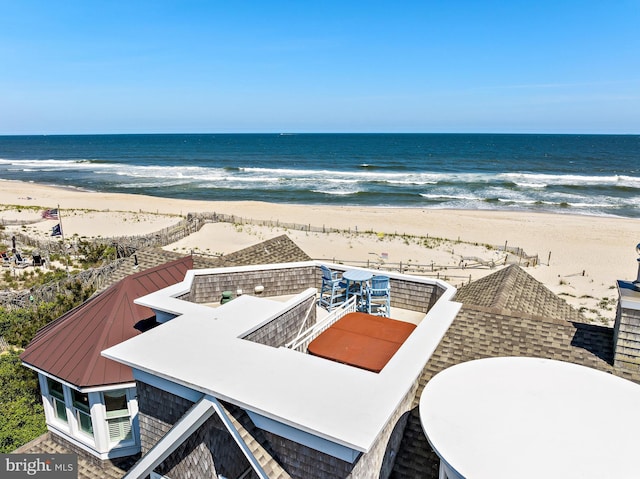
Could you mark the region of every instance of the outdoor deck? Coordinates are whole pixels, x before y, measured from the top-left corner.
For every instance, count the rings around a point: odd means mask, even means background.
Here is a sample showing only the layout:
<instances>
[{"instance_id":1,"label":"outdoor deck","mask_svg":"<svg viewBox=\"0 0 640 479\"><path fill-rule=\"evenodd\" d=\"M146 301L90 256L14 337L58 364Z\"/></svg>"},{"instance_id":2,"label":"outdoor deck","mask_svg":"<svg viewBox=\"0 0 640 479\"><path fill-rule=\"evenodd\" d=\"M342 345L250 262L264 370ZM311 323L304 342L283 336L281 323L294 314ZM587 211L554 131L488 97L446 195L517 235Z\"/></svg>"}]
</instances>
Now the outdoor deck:
<instances>
[{"instance_id":1,"label":"outdoor deck","mask_svg":"<svg viewBox=\"0 0 640 479\"><path fill-rule=\"evenodd\" d=\"M392 306L391 309L390 318L411 323L417 325L424 319L425 313L415 311L407 309ZM267 296L260 296L266 299L285 303L296 295L290 294L291 295ZM316 305L316 322L320 322L326 318L330 313L324 308ZM220 301L212 302L203 303L203 305L213 308L216 308L220 306Z\"/></svg>"},{"instance_id":2,"label":"outdoor deck","mask_svg":"<svg viewBox=\"0 0 640 479\"><path fill-rule=\"evenodd\" d=\"M291 343L313 339L302 335L310 323L324 322L312 334L323 333L328 313L316 308L320 277L320 262L307 262L244 266L189 271L182 282L135 300L136 304L155 310L163 325L102 352L104 356L132 367L141 381L195 398L203 394L223 399L242 408L266 431L293 440L303 439L314 448L349 462L374 448L380 432L408 403L416 378L437 346L459 310L460 304L450 300L456 289L441 281L390 273L392 296L391 318L418 323L417 327L378 374L299 352L306 350L290 347ZM261 293L241 295L219 307L223 292L241 290ZM345 266L329 264L330 269L346 270Z\"/></svg>"}]
</instances>

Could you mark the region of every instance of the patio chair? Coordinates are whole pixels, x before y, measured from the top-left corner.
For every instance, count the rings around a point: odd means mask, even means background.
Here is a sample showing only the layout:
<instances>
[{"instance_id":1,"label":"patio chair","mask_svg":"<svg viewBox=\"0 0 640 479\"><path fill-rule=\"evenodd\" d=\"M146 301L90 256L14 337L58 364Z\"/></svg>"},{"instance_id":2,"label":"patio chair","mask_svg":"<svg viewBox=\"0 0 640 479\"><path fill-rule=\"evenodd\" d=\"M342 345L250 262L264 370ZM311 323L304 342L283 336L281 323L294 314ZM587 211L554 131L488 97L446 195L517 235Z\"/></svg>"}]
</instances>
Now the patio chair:
<instances>
[{"instance_id":1,"label":"patio chair","mask_svg":"<svg viewBox=\"0 0 640 479\"><path fill-rule=\"evenodd\" d=\"M335 307L341 305L346 299L346 282L339 277L338 272L332 271L326 266L321 265L322 275L322 283L318 305L330 311Z\"/></svg>"},{"instance_id":2,"label":"patio chair","mask_svg":"<svg viewBox=\"0 0 640 479\"><path fill-rule=\"evenodd\" d=\"M0 252L2 259L2 266L4 266L9 267L11 264L11 258L7 252L2 252L1 254Z\"/></svg>"},{"instance_id":3,"label":"patio chair","mask_svg":"<svg viewBox=\"0 0 640 479\"><path fill-rule=\"evenodd\" d=\"M390 280L388 276L375 276L371 279L371 283L367 288L367 312L370 314L389 317L390 313Z\"/></svg>"},{"instance_id":4,"label":"patio chair","mask_svg":"<svg viewBox=\"0 0 640 479\"><path fill-rule=\"evenodd\" d=\"M39 254L34 254L32 257L32 264L34 267L37 266L44 266L45 264L45 259Z\"/></svg>"},{"instance_id":5,"label":"patio chair","mask_svg":"<svg viewBox=\"0 0 640 479\"><path fill-rule=\"evenodd\" d=\"M14 256L15 260L15 264L17 268L25 268L29 266L30 266L30 262L23 258L20 253L16 252Z\"/></svg>"}]
</instances>

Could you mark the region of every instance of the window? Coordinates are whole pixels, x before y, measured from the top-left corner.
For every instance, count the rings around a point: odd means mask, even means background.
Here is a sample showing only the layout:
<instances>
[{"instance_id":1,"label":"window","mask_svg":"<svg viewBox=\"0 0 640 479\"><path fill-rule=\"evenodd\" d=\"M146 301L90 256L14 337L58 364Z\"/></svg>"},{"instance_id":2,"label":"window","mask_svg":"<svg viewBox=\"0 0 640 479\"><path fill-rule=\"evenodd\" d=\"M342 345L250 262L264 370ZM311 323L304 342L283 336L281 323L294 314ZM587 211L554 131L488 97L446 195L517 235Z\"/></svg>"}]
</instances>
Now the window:
<instances>
[{"instance_id":1,"label":"window","mask_svg":"<svg viewBox=\"0 0 640 479\"><path fill-rule=\"evenodd\" d=\"M120 389L121 390L108 391L103 393L110 440L112 442L118 442L132 439L132 431L130 415L128 405L126 390Z\"/></svg>"},{"instance_id":2,"label":"window","mask_svg":"<svg viewBox=\"0 0 640 479\"><path fill-rule=\"evenodd\" d=\"M64 396L63 385L60 383L50 378L47 378L47 384L54 412L56 418L64 422L68 422L67 413Z\"/></svg>"},{"instance_id":3,"label":"window","mask_svg":"<svg viewBox=\"0 0 640 479\"><path fill-rule=\"evenodd\" d=\"M73 406L80 431L88 435L93 436L93 428L90 410L88 395L72 389L73 399Z\"/></svg>"}]
</instances>

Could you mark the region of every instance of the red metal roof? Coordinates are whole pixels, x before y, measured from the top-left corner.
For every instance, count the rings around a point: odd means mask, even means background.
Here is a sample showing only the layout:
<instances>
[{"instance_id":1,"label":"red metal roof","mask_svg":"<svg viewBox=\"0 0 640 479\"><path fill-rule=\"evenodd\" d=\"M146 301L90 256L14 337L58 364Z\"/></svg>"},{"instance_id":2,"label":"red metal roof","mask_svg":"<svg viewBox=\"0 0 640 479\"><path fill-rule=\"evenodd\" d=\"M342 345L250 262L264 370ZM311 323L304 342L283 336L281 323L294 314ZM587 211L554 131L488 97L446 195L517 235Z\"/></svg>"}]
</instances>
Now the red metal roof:
<instances>
[{"instance_id":1,"label":"red metal roof","mask_svg":"<svg viewBox=\"0 0 640 479\"><path fill-rule=\"evenodd\" d=\"M100 356L101 351L142 333L134 327L141 320L152 318L154 314L151 309L133 303L134 299L182 281L187 271L192 268L193 262L189 256L129 276L40 329L21 356L22 361L79 387L86 387L133 382L132 368Z\"/></svg>"}]
</instances>

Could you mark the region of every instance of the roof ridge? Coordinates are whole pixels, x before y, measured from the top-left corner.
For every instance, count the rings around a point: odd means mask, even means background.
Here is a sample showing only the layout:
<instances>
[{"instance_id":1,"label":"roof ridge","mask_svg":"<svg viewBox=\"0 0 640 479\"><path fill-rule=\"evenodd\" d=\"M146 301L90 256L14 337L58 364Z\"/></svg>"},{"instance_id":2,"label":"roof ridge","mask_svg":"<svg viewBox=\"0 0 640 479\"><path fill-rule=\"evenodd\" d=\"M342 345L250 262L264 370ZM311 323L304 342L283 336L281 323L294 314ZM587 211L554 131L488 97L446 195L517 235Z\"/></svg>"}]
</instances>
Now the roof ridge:
<instances>
[{"instance_id":1,"label":"roof ridge","mask_svg":"<svg viewBox=\"0 0 640 479\"><path fill-rule=\"evenodd\" d=\"M504 277L499 286L496 292L494 299L493 304L495 308L504 309L508 299L508 292L513 288L519 268L514 264L513 264L504 269Z\"/></svg>"}]
</instances>

